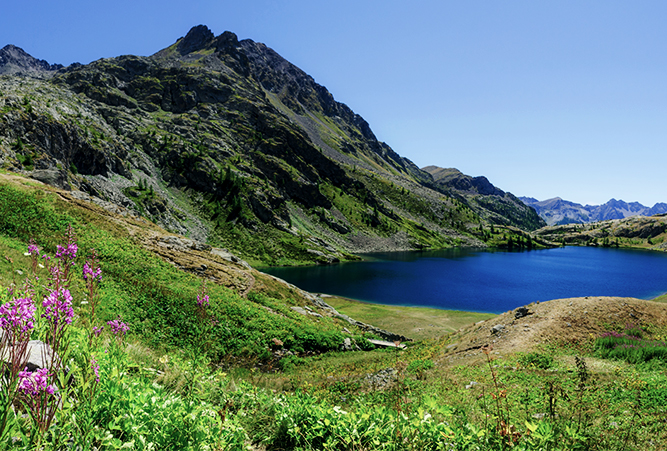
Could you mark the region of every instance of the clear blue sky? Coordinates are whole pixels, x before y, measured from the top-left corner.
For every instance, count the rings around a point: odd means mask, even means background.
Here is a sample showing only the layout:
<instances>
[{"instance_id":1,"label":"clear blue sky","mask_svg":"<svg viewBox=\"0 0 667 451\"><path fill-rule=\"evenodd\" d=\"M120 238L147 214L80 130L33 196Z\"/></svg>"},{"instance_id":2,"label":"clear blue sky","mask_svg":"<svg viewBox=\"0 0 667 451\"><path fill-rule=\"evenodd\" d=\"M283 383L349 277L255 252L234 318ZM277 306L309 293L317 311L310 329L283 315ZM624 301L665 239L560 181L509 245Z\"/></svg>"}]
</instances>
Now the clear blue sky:
<instances>
[{"instance_id":1,"label":"clear blue sky","mask_svg":"<svg viewBox=\"0 0 667 451\"><path fill-rule=\"evenodd\" d=\"M420 166L455 167L468 175L484 175L500 189L542 200L557 196L584 204L599 204L613 198L644 203L667 202L667 25L667 1L562 0L556 1L475 0L471 1L340 0L336 1L291 0L117 1L112 2L29 0L4 3L0 23L0 47L12 42L37 58L64 65L126 54L149 55L173 43L194 25L205 24L217 35L229 29L240 37L265 43L306 72L369 122L377 137Z\"/></svg>"}]
</instances>

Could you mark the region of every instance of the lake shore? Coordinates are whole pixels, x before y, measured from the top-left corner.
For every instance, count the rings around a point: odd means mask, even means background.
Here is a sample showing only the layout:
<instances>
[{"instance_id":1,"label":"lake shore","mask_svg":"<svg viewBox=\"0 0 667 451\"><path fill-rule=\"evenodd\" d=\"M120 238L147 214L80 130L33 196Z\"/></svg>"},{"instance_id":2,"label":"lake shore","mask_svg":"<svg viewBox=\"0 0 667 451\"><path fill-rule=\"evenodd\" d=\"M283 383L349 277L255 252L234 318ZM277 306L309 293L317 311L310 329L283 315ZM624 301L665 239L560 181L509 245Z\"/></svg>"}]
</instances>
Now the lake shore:
<instances>
[{"instance_id":1,"label":"lake shore","mask_svg":"<svg viewBox=\"0 0 667 451\"><path fill-rule=\"evenodd\" d=\"M438 337L459 330L461 327L497 316L496 314L439 309L426 307L400 306L371 303L332 295L320 295L324 301L340 312L362 322L403 335L414 340L420 340Z\"/></svg>"}]
</instances>

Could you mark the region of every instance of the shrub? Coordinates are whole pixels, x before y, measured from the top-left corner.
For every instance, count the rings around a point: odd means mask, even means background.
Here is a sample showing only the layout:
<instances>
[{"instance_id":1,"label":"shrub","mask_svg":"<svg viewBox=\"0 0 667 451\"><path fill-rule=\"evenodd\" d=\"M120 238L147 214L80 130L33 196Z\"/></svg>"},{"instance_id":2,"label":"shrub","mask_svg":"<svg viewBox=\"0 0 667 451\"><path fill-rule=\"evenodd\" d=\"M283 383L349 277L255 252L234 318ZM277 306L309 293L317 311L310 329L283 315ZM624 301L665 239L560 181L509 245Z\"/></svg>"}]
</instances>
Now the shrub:
<instances>
[{"instance_id":1,"label":"shrub","mask_svg":"<svg viewBox=\"0 0 667 451\"><path fill-rule=\"evenodd\" d=\"M553 365L553 359L551 356L547 355L537 352L531 352L523 355L519 358L519 362L525 367L543 369L550 369Z\"/></svg>"},{"instance_id":2,"label":"shrub","mask_svg":"<svg viewBox=\"0 0 667 451\"><path fill-rule=\"evenodd\" d=\"M408 364L407 369L408 372L414 374L419 380L423 380L426 376L426 372L434 367L434 364L432 360L414 360Z\"/></svg>"}]
</instances>

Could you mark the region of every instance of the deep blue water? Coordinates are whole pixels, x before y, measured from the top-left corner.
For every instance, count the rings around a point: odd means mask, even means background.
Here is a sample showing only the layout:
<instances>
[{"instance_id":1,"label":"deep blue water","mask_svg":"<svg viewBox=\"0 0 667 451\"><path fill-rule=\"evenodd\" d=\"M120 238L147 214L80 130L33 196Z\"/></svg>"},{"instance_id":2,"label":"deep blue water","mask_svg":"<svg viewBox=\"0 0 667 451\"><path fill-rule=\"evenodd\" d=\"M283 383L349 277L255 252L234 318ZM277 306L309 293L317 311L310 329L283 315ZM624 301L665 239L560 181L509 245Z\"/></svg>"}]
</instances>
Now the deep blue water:
<instances>
[{"instance_id":1,"label":"deep blue water","mask_svg":"<svg viewBox=\"0 0 667 451\"><path fill-rule=\"evenodd\" d=\"M584 247L567 247L554 249L519 252L453 249L439 251L366 254L365 261L326 266L287 268L263 268L263 270L311 292L332 294L359 300L385 304L432 307L456 310L499 313L536 301L583 296L623 296L650 299L667 292L667 253L636 250L626 250Z\"/></svg>"}]
</instances>

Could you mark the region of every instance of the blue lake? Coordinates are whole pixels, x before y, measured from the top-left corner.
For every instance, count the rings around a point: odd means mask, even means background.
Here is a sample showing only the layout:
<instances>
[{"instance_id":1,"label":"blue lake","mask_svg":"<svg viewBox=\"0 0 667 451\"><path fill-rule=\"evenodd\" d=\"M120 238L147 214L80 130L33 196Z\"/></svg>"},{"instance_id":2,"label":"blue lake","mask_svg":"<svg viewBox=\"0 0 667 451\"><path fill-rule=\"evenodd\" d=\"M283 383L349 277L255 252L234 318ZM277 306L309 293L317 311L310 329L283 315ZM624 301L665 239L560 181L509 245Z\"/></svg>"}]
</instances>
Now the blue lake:
<instances>
[{"instance_id":1,"label":"blue lake","mask_svg":"<svg viewBox=\"0 0 667 451\"><path fill-rule=\"evenodd\" d=\"M262 271L272 274L311 292L332 294L363 301L394 305L425 306L445 309L499 313L536 301L583 296L620 296L650 299L667 292L667 253L647 251L584 247L566 247L553 249L516 252L458 249L436 251L368 254L363 256L365 261L326 266L286 268L263 268Z\"/></svg>"}]
</instances>

